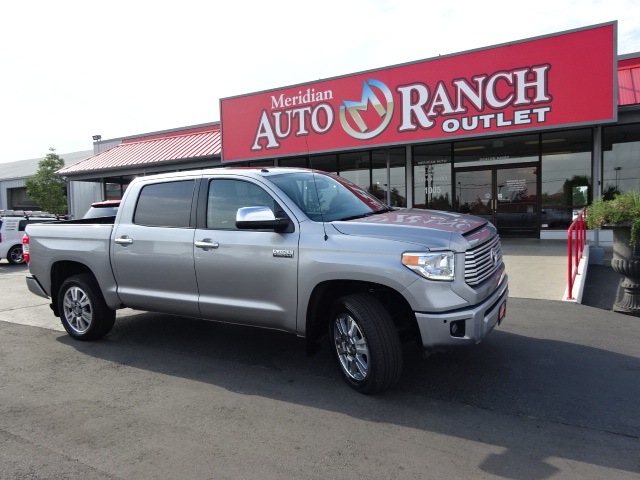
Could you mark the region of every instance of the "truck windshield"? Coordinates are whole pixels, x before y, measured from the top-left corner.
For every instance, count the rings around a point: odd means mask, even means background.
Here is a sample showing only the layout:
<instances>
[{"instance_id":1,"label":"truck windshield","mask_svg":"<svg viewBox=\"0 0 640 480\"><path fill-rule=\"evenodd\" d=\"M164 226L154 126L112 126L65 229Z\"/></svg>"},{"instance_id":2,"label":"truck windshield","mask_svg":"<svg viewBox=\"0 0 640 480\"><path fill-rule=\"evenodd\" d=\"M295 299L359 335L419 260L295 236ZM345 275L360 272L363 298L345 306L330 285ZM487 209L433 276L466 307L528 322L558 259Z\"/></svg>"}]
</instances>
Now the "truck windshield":
<instances>
[{"instance_id":1,"label":"truck windshield","mask_svg":"<svg viewBox=\"0 0 640 480\"><path fill-rule=\"evenodd\" d=\"M379 200L361 188L341 177L323 172L315 172L301 172L284 174L270 177L271 181L281 189L311 220L319 222L323 221L327 222L339 220L345 220L363 217L377 213L382 213L390 209Z\"/></svg>"}]
</instances>

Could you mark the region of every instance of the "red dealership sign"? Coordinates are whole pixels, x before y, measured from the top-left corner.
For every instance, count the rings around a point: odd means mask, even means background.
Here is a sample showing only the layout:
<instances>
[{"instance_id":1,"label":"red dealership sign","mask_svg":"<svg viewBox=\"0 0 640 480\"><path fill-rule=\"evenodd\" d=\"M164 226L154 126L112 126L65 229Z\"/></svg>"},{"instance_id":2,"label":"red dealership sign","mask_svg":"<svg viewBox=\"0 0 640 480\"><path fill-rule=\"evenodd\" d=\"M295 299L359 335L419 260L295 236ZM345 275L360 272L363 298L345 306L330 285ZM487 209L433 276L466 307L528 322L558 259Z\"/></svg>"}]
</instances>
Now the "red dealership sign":
<instances>
[{"instance_id":1,"label":"red dealership sign","mask_svg":"<svg viewBox=\"0 0 640 480\"><path fill-rule=\"evenodd\" d=\"M617 119L615 91L616 22L590 27L484 49L269 91L221 99L223 161L230 161L277 157L437 140L609 122Z\"/></svg>"}]
</instances>

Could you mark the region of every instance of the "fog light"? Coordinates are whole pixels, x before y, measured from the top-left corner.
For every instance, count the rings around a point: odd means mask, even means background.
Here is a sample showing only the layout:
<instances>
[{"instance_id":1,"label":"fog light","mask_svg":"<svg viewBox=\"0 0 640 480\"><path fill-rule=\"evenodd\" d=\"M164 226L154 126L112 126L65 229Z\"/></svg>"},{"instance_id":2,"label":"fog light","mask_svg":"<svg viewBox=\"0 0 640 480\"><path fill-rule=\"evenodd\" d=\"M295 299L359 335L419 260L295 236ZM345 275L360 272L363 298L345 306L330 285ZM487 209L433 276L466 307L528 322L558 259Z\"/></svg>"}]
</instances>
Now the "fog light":
<instances>
[{"instance_id":1,"label":"fog light","mask_svg":"<svg viewBox=\"0 0 640 480\"><path fill-rule=\"evenodd\" d=\"M461 338L465 336L465 329L466 323L463 319L459 321L455 321L450 323L450 333L452 337Z\"/></svg>"}]
</instances>

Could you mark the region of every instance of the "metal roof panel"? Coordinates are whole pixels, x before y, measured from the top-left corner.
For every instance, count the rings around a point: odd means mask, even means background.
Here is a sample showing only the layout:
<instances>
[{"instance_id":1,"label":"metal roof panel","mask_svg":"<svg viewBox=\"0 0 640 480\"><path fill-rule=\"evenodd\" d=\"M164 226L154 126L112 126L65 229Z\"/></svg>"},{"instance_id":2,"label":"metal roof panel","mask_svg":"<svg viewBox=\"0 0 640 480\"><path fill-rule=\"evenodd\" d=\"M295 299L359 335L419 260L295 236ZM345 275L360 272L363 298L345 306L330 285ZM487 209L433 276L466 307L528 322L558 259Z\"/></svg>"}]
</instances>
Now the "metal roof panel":
<instances>
[{"instance_id":1,"label":"metal roof panel","mask_svg":"<svg viewBox=\"0 0 640 480\"><path fill-rule=\"evenodd\" d=\"M640 104L640 56L633 56L633 57L618 61L618 106Z\"/></svg>"},{"instance_id":2,"label":"metal roof panel","mask_svg":"<svg viewBox=\"0 0 640 480\"><path fill-rule=\"evenodd\" d=\"M169 137L154 137L136 142L132 141L120 144L105 151L101 152L75 164L65 167L57 172L61 174L68 174L110 168L122 167L174 160L190 159L221 154L220 125L216 125L208 130L184 134L175 134Z\"/></svg>"}]
</instances>

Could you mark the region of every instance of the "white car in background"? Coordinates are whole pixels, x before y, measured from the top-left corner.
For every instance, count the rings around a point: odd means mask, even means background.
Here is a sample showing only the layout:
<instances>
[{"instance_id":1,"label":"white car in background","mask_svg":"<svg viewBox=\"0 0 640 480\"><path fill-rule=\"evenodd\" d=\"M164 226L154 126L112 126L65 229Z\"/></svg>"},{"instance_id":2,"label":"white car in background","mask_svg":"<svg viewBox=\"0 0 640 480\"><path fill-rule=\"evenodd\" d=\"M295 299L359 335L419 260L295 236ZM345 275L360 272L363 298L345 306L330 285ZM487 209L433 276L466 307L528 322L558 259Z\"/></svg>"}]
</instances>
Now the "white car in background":
<instances>
[{"instance_id":1,"label":"white car in background","mask_svg":"<svg viewBox=\"0 0 640 480\"><path fill-rule=\"evenodd\" d=\"M53 216L49 217L44 217L26 216L4 216L0 217L0 259L5 258L11 264L24 264L22 245L22 239L27 225L33 223L41 223L47 221L53 221L57 219Z\"/></svg>"}]
</instances>

